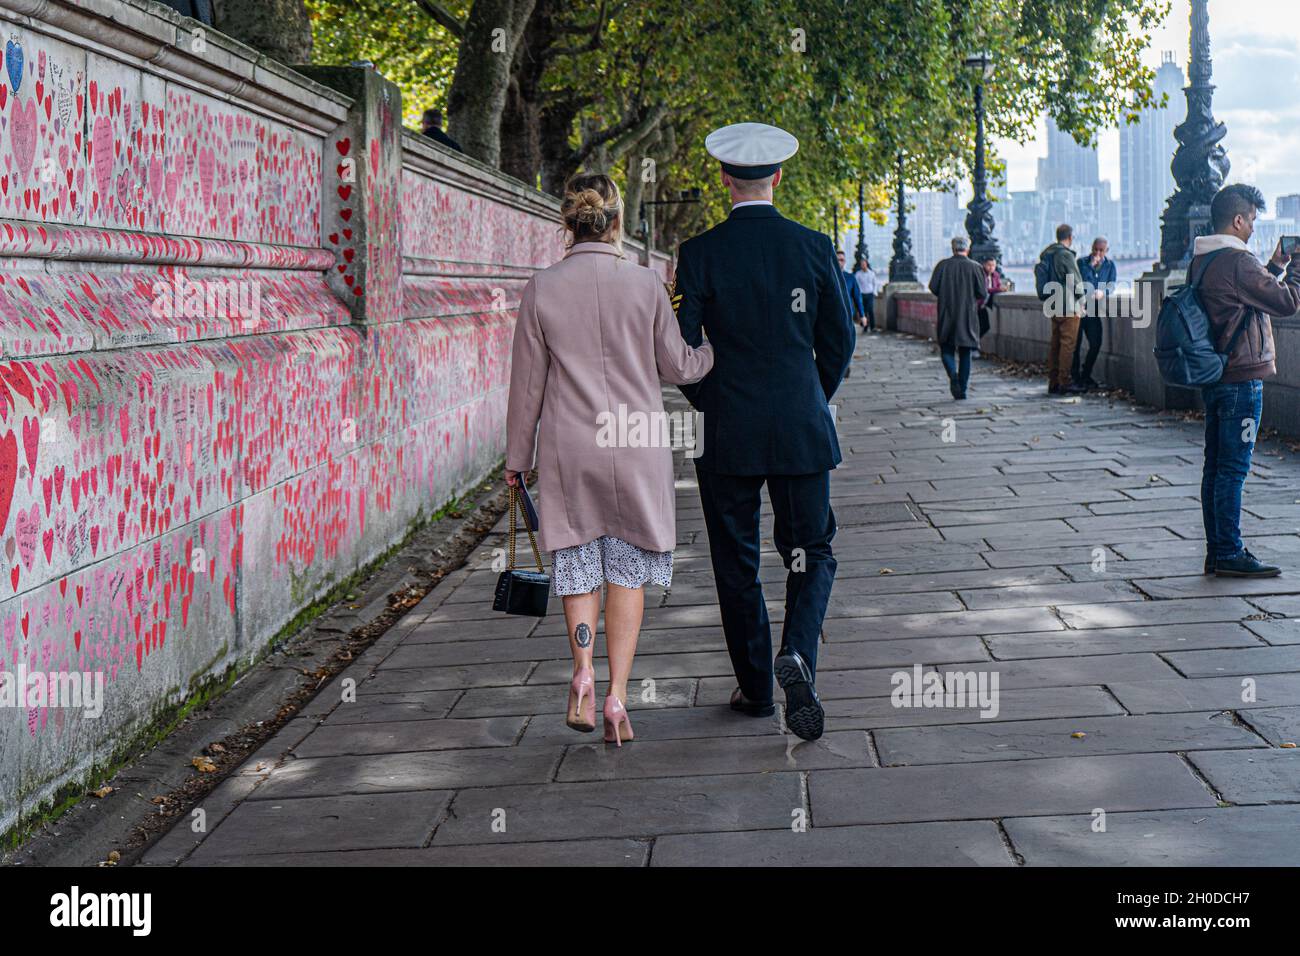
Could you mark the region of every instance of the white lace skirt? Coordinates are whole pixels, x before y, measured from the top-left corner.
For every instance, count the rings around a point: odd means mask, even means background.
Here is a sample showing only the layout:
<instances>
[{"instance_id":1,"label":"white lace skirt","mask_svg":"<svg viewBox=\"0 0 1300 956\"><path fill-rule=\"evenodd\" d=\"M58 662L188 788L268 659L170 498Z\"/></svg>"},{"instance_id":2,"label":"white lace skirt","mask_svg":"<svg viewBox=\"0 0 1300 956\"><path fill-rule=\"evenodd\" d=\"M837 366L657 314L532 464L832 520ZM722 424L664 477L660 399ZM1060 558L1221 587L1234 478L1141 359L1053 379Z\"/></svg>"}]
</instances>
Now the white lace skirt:
<instances>
[{"instance_id":1,"label":"white lace skirt","mask_svg":"<svg viewBox=\"0 0 1300 956\"><path fill-rule=\"evenodd\" d=\"M651 583L667 588L671 585L673 552L655 552L643 550L616 537L607 535L584 544L558 550L552 554L552 592L559 596L583 594L597 590L606 582L632 589Z\"/></svg>"}]
</instances>

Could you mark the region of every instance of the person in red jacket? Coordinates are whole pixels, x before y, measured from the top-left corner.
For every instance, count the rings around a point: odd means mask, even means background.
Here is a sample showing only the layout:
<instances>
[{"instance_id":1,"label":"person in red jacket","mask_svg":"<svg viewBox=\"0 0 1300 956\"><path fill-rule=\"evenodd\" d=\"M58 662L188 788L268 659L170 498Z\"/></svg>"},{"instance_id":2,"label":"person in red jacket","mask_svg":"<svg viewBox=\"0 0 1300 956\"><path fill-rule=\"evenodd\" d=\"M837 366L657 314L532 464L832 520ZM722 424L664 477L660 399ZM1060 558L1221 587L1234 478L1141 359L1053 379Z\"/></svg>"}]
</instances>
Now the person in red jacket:
<instances>
[{"instance_id":1,"label":"person in red jacket","mask_svg":"<svg viewBox=\"0 0 1300 956\"><path fill-rule=\"evenodd\" d=\"M1212 235L1197 237L1187 276L1201 276L1199 293L1217 350L1230 350L1222 379L1201 389L1206 413L1206 442L1201 497L1206 540L1205 574L1239 577L1270 577L1280 574L1279 567L1259 561L1243 544L1240 534L1241 498L1262 413L1263 380L1275 374L1275 347L1269 315L1288 317L1300 312L1300 253L1284 257L1280 241L1266 269L1248 248L1258 213L1266 207L1259 189L1240 183L1222 188L1211 203Z\"/></svg>"}]
</instances>

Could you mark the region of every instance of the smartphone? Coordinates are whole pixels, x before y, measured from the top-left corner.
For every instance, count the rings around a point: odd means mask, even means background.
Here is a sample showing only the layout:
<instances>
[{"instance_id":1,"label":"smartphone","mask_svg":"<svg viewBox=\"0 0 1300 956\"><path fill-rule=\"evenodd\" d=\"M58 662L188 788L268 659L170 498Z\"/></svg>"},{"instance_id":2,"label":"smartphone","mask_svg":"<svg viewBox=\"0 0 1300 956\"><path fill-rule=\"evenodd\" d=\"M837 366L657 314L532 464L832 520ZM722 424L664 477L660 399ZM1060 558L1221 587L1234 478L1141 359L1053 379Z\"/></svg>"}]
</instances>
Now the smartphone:
<instances>
[{"instance_id":1,"label":"smartphone","mask_svg":"<svg viewBox=\"0 0 1300 956\"><path fill-rule=\"evenodd\" d=\"M1300 250L1300 236L1281 236L1281 249L1284 256L1291 256L1296 255L1298 250Z\"/></svg>"}]
</instances>

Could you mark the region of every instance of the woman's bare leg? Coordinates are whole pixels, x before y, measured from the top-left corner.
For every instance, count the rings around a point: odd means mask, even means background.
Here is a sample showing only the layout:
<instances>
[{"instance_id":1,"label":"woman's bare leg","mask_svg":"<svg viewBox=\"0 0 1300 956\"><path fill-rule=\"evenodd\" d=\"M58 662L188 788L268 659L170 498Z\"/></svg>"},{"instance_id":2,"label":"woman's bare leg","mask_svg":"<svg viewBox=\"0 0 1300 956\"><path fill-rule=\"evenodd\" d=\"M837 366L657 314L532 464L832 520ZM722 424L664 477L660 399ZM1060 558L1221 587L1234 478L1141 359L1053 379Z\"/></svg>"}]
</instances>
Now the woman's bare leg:
<instances>
[{"instance_id":1,"label":"woman's bare leg","mask_svg":"<svg viewBox=\"0 0 1300 956\"><path fill-rule=\"evenodd\" d=\"M575 676L582 668L592 668L595 644L594 639L600 608L600 591L596 590L585 594L563 596L562 600L572 655L574 660L574 672Z\"/></svg>"},{"instance_id":2,"label":"woman's bare leg","mask_svg":"<svg viewBox=\"0 0 1300 956\"><path fill-rule=\"evenodd\" d=\"M605 623L610 675L609 692L623 702L627 701L627 684L632 667L644 610L644 588L631 589L610 583L607 587L605 614Z\"/></svg>"}]
</instances>

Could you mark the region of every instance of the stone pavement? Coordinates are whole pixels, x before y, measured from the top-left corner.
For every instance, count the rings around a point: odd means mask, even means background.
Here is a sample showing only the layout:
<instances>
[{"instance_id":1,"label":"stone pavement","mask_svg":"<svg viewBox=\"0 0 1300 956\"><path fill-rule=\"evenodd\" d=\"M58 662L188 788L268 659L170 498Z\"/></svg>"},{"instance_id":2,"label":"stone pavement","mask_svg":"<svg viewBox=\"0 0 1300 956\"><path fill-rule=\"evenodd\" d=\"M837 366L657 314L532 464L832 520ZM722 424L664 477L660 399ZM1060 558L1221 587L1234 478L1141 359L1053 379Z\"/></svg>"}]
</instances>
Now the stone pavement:
<instances>
[{"instance_id":1,"label":"stone pavement","mask_svg":"<svg viewBox=\"0 0 1300 956\"><path fill-rule=\"evenodd\" d=\"M490 611L498 533L342 676L357 682L356 702L346 702L338 680L205 801L206 836L184 820L145 855L146 864L852 864L973 865L1134 864L1300 864L1300 749L1300 662L1300 464L1282 448L1260 443L1242 520L1252 550L1293 570L1270 582L1201 577L1200 426L1102 397L1049 400L1042 380L1008 377L977 361L968 402L952 402L933 345L893 334L861 337L854 372L837 398L844 465L833 475L839 571L821 653L818 684L829 714L827 735L811 744L781 733L779 721L734 716L724 705L734 684L720 631L693 468L678 463L679 548L672 591L652 589L629 701L636 739L620 749L565 728L562 717L571 668L558 600L546 619L505 618ZM890 677L954 671L997 683L997 714L982 718L980 705L895 707ZM769 542L764 576L774 621L781 621L784 572Z\"/></svg>"}]
</instances>

